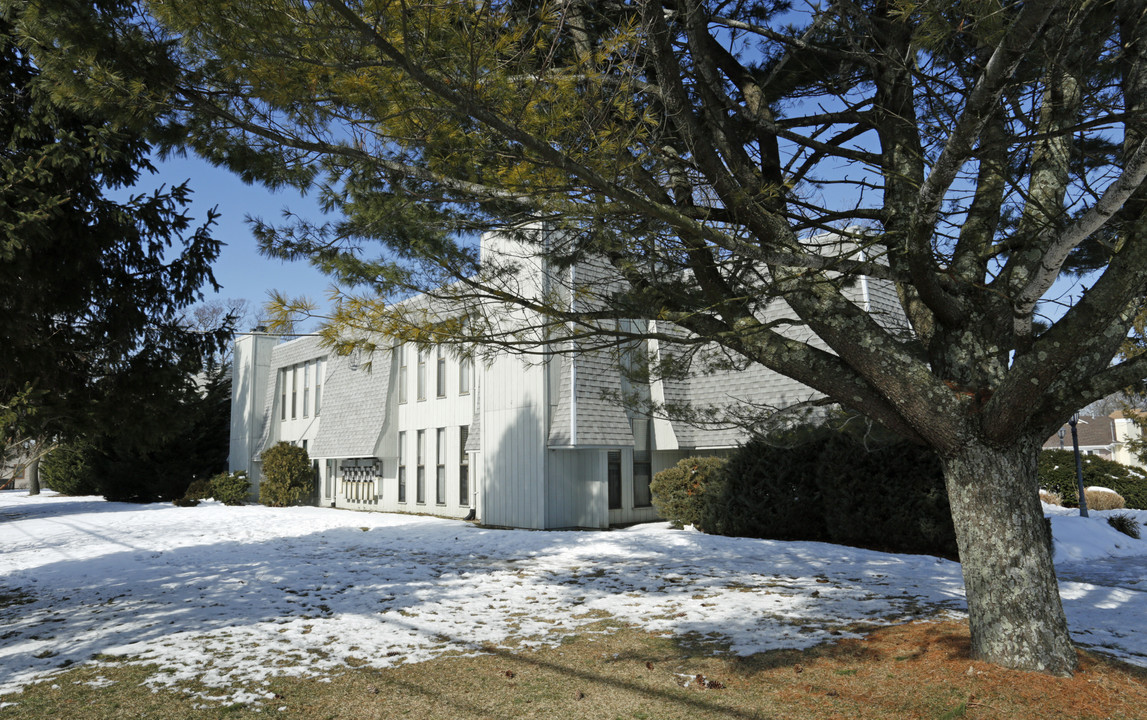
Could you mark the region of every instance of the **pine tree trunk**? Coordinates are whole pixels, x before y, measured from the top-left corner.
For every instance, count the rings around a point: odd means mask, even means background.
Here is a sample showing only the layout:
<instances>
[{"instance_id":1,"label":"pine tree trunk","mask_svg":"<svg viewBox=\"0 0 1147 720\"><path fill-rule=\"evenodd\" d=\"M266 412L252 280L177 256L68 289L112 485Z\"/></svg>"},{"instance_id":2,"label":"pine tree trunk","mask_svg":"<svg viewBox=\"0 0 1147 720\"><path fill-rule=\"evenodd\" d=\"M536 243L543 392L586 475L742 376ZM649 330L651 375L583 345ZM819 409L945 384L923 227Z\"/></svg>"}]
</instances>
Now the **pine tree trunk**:
<instances>
[{"instance_id":1,"label":"pine tree trunk","mask_svg":"<svg viewBox=\"0 0 1147 720\"><path fill-rule=\"evenodd\" d=\"M1007 667L1067 676L1078 668L1077 654L1069 636L1053 564L1050 532L1038 498L1037 474L1038 443L1026 442L1017 447L998 449L973 442L957 455L944 461L944 470L956 532L968 602L973 657Z\"/></svg>"},{"instance_id":2,"label":"pine tree trunk","mask_svg":"<svg viewBox=\"0 0 1147 720\"><path fill-rule=\"evenodd\" d=\"M40 458L37 455L29 464L27 468L28 490L28 496L40 495L39 468Z\"/></svg>"}]
</instances>

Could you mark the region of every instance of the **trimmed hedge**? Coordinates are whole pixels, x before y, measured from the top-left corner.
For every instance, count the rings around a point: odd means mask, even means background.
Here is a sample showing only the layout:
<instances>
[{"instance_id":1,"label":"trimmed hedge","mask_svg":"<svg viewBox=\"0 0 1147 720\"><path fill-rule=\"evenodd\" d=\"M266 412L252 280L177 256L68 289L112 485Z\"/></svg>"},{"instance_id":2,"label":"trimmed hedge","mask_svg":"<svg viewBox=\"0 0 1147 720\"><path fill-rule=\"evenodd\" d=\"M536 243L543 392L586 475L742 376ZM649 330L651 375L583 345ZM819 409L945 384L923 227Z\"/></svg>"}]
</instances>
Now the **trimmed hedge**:
<instances>
[{"instance_id":1,"label":"trimmed hedge","mask_svg":"<svg viewBox=\"0 0 1147 720\"><path fill-rule=\"evenodd\" d=\"M310 496L314 488L314 472L306 450L287 442L280 442L262 453L262 478L259 489L259 502L267 506L280 507L300 504Z\"/></svg>"},{"instance_id":2,"label":"trimmed hedge","mask_svg":"<svg viewBox=\"0 0 1147 720\"><path fill-rule=\"evenodd\" d=\"M657 509L661 517L669 521L676 528L698 524L702 498L712 477L720 471L725 462L722 458L712 457L691 457L680 460L674 467L656 473L650 485L653 504Z\"/></svg>"},{"instance_id":3,"label":"trimmed hedge","mask_svg":"<svg viewBox=\"0 0 1147 720\"><path fill-rule=\"evenodd\" d=\"M869 427L866 423L855 421L799 429L765 439L754 439L736 451L719 474L708 483L698 515L700 529L716 534L774 539L826 541L890 551L927 553L956 558L958 553L940 461L934 452Z\"/></svg>"},{"instance_id":4,"label":"trimmed hedge","mask_svg":"<svg viewBox=\"0 0 1147 720\"><path fill-rule=\"evenodd\" d=\"M1142 470L1094 455L1081 455L1081 463L1083 472L1084 486L1097 486L1110 488L1123 497L1128 509L1147 509L1147 475ZM1040 487L1059 494L1062 498L1064 507L1078 507L1078 493L1073 450L1050 449L1040 452L1038 468L1039 483Z\"/></svg>"}]
</instances>

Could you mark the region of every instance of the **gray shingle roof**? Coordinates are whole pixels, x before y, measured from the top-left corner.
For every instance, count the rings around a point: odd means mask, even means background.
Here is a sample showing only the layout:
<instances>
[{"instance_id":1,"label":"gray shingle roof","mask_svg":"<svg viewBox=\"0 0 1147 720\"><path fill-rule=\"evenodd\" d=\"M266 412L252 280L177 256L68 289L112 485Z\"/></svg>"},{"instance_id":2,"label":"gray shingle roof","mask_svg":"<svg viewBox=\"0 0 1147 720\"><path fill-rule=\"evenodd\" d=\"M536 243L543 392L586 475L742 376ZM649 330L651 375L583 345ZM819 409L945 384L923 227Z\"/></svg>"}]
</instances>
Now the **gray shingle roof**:
<instances>
[{"instance_id":1,"label":"gray shingle roof","mask_svg":"<svg viewBox=\"0 0 1147 720\"><path fill-rule=\"evenodd\" d=\"M1076 430L1080 446L1096 447L1111 446L1116 442L1115 422L1111 416L1078 416ZM1048 438L1043 444L1043 448L1059 448L1060 439L1057 431ZM1071 428L1067 422L1062 425L1065 431L1065 447L1072 448Z\"/></svg>"},{"instance_id":2,"label":"gray shingle roof","mask_svg":"<svg viewBox=\"0 0 1147 720\"><path fill-rule=\"evenodd\" d=\"M628 447L634 444L631 427L625 410L619 403L622 388L620 371L608 351L599 350L560 357L559 398L552 421L548 442L551 447L587 446ZM571 413L571 380L576 375L577 430L574 438Z\"/></svg>"},{"instance_id":3,"label":"gray shingle roof","mask_svg":"<svg viewBox=\"0 0 1147 720\"><path fill-rule=\"evenodd\" d=\"M385 432L387 420L387 396L390 386L392 349L379 347L370 359L370 369L362 366L352 371L350 358L332 355L328 360L320 427L311 447L310 456L340 458L374 457L381 437Z\"/></svg>"},{"instance_id":4,"label":"gray shingle roof","mask_svg":"<svg viewBox=\"0 0 1147 720\"><path fill-rule=\"evenodd\" d=\"M632 446L634 442L630 424L625 410L619 403L622 389L620 370L607 351L594 351L576 355L572 359L576 366L577 427L577 446Z\"/></svg>"},{"instance_id":5,"label":"gray shingle roof","mask_svg":"<svg viewBox=\"0 0 1147 720\"><path fill-rule=\"evenodd\" d=\"M559 368L559 376L558 399L551 422L548 440L548 445L552 447L569 447L573 445L571 416L571 398L570 387L572 358L568 355L563 355L555 359Z\"/></svg>"},{"instance_id":6,"label":"gray shingle roof","mask_svg":"<svg viewBox=\"0 0 1147 720\"><path fill-rule=\"evenodd\" d=\"M700 417L710 420L713 424L694 425L679 419L672 422L679 446L683 448L706 447L732 447L748 440L748 430L732 423L727 411L736 405L745 410L754 405L762 410L782 408L822 396L805 385L757 364L748 364L741 368L728 366L729 360L717 345L707 345L698 352L693 364L695 369L688 377L681 379L666 378L663 382L666 404L688 406ZM786 336L823 348L824 344L805 326L793 325L785 330ZM768 322L780 318L794 318L795 314L783 302L775 301L767 308L763 321ZM661 352L678 355L685 351L685 347L664 341L661 345ZM663 330L671 334L685 332L667 325Z\"/></svg>"}]
</instances>

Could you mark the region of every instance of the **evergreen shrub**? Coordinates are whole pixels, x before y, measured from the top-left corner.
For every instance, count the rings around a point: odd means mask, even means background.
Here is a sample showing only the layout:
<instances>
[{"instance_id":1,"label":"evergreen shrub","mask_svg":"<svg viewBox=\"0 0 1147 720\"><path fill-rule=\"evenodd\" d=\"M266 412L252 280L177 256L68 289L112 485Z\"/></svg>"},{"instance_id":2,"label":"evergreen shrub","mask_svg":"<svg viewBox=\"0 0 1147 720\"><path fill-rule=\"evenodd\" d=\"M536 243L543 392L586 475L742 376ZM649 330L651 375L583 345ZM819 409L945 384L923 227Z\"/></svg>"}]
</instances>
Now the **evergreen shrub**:
<instances>
[{"instance_id":1,"label":"evergreen shrub","mask_svg":"<svg viewBox=\"0 0 1147 720\"><path fill-rule=\"evenodd\" d=\"M837 419L819 426L808 426L769 437L754 439L734 452L720 473L707 484L699 526L708 533L788 540L819 540L892 551L929 553L954 558L958 555L941 465L935 453L872 427L858 418Z\"/></svg>"},{"instance_id":2,"label":"evergreen shrub","mask_svg":"<svg viewBox=\"0 0 1147 720\"><path fill-rule=\"evenodd\" d=\"M122 447L106 438L92 457L92 463L101 485L100 493L109 501L142 503L171 502L186 495L187 490L193 479L186 471L186 459L179 456L175 448L146 450Z\"/></svg>"},{"instance_id":3,"label":"evergreen shrub","mask_svg":"<svg viewBox=\"0 0 1147 720\"><path fill-rule=\"evenodd\" d=\"M1081 455L1084 486L1098 486L1112 489L1123 497L1127 508L1138 509L1147 509L1147 474L1142 470L1094 455ZM1040 487L1060 494L1066 507L1078 507L1078 493L1073 450L1052 449L1040 452L1038 468L1039 483Z\"/></svg>"},{"instance_id":4,"label":"evergreen shrub","mask_svg":"<svg viewBox=\"0 0 1147 720\"><path fill-rule=\"evenodd\" d=\"M833 542L885 550L934 554L955 559L958 555L954 528L941 464L937 455L928 448L879 432L864 434L857 428L848 427L831 433L825 441L816 478L824 500L825 522L829 537Z\"/></svg>"},{"instance_id":5,"label":"evergreen shrub","mask_svg":"<svg viewBox=\"0 0 1147 720\"><path fill-rule=\"evenodd\" d=\"M201 501L213 497L212 490L212 483L211 479L205 478L200 478L195 480L189 485L185 494L182 499L187 500Z\"/></svg>"},{"instance_id":6,"label":"evergreen shrub","mask_svg":"<svg viewBox=\"0 0 1147 720\"><path fill-rule=\"evenodd\" d=\"M100 494L100 485L93 469L90 457L93 450L89 443L81 441L61 445L46 455L40 462L40 480L43 486L64 495L74 496L95 495Z\"/></svg>"},{"instance_id":7,"label":"evergreen shrub","mask_svg":"<svg viewBox=\"0 0 1147 720\"><path fill-rule=\"evenodd\" d=\"M821 448L816 439L817 430L807 428L780 436L753 439L733 453L722 469L708 484L698 526L706 532L722 535L789 540L827 540L823 502L820 489L815 480Z\"/></svg>"},{"instance_id":8,"label":"evergreen shrub","mask_svg":"<svg viewBox=\"0 0 1147 720\"><path fill-rule=\"evenodd\" d=\"M245 471L219 473L210 480L211 494L214 499L226 505L233 506L243 505L249 497L250 485L248 475Z\"/></svg>"},{"instance_id":9,"label":"evergreen shrub","mask_svg":"<svg viewBox=\"0 0 1147 720\"><path fill-rule=\"evenodd\" d=\"M714 474L719 472L725 461L717 457L690 457L681 460L673 467L656 473L650 485L653 504L657 509L661 517L669 521L674 527L679 528L689 525L697 525L707 485Z\"/></svg>"},{"instance_id":10,"label":"evergreen shrub","mask_svg":"<svg viewBox=\"0 0 1147 720\"><path fill-rule=\"evenodd\" d=\"M306 450L286 442L280 442L262 453L262 478L259 488L259 503L276 508L300 504L312 494L314 483L314 473Z\"/></svg>"}]
</instances>

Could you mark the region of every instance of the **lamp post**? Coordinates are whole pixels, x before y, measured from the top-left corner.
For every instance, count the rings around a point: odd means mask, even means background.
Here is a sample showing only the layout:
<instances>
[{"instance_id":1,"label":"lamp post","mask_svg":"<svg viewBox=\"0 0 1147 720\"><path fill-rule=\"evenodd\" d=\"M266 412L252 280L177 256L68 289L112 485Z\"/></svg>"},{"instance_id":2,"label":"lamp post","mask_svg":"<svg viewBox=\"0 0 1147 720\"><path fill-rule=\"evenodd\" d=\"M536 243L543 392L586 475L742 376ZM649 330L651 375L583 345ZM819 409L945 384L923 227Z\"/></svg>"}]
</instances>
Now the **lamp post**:
<instances>
[{"instance_id":1,"label":"lamp post","mask_svg":"<svg viewBox=\"0 0 1147 720\"><path fill-rule=\"evenodd\" d=\"M1079 502L1080 516L1085 517L1089 517L1087 507L1083 481L1082 470L1077 431L1078 413L1074 413L1068 423L1071 428L1075 461L1076 466L1077 486Z\"/></svg>"}]
</instances>

